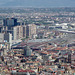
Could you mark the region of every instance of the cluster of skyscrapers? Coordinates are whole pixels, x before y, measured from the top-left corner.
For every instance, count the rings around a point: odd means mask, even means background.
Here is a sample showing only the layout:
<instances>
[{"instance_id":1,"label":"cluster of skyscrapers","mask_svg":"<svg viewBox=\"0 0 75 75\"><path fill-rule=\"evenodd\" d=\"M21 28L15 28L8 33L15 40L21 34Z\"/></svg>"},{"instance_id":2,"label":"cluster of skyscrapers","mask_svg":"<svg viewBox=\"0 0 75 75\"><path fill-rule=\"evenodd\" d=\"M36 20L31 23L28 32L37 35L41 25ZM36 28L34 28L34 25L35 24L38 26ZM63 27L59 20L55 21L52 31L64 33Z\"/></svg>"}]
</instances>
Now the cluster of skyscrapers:
<instances>
[{"instance_id":1,"label":"cluster of skyscrapers","mask_svg":"<svg viewBox=\"0 0 75 75\"><path fill-rule=\"evenodd\" d=\"M12 18L7 18L2 20L3 21L1 26L0 29L0 36L1 34L0 40L2 41L6 41L11 43L13 39L14 40L16 40L14 41L25 38L31 38L29 39L35 38L36 34L36 25L35 24L31 24L25 25L25 24L24 22L22 26L22 22L19 26L17 20L18 19ZM4 39L3 37L4 35Z\"/></svg>"}]
</instances>

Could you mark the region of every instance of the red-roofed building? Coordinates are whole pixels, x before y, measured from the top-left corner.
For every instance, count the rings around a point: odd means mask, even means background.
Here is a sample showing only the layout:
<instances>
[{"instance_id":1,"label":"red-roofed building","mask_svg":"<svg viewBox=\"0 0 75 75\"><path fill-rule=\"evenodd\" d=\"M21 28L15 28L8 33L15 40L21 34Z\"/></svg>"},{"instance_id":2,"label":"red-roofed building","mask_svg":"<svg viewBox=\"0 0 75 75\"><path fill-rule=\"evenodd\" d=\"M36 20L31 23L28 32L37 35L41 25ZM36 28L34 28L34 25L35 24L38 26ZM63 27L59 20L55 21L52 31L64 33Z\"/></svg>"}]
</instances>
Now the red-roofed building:
<instances>
[{"instance_id":1,"label":"red-roofed building","mask_svg":"<svg viewBox=\"0 0 75 75\"><path fill-rule=\"evenodd\" d=\"M34 71L30 70L21 70L23 69L19 70L16 72L12 72L11 75L27 75L28 72L30 75L36 75L36 73Z\"/></svg>"}]
</instances>

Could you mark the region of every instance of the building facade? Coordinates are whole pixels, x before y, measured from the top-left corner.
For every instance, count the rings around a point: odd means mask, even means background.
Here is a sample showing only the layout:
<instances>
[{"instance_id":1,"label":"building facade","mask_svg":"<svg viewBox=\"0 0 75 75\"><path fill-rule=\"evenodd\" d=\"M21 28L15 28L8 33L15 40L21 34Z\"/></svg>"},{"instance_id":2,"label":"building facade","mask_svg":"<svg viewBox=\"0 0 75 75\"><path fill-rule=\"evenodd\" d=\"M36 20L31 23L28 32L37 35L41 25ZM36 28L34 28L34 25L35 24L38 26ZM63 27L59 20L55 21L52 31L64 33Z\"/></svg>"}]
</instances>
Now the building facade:
<instances>
[{"instance_id":1,"label":"building facade","mask_svg":"<svg viewBox=\"0 0 75 75\"><path fill-rule=\"evenodd\" d=\"M30 24L26 26L26 36L30 38L36 38L34 37L36 34L36 25L34 24Z\"/></svg>"}]
</instances>

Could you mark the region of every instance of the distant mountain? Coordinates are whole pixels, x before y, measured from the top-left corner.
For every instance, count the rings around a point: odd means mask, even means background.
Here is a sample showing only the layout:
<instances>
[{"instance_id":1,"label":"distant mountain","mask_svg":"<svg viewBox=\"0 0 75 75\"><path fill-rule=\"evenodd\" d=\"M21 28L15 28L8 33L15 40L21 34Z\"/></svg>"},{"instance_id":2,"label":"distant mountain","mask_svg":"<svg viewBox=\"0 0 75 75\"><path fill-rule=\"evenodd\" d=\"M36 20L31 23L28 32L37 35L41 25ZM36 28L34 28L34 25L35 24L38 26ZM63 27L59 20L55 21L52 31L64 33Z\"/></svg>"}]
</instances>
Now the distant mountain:
<instances>
[{"instance_id":1,"label":"distant mountain","mask_svg":"<svg viewBox=\"0 0 75 75\"><path fill-rule=\"evenodd\" d=\"M6 7L14 7L12 6L17 7L75 7L75 0L0 0L0 7L3 7L1 6Z\"/></svg>"}]
</instances>

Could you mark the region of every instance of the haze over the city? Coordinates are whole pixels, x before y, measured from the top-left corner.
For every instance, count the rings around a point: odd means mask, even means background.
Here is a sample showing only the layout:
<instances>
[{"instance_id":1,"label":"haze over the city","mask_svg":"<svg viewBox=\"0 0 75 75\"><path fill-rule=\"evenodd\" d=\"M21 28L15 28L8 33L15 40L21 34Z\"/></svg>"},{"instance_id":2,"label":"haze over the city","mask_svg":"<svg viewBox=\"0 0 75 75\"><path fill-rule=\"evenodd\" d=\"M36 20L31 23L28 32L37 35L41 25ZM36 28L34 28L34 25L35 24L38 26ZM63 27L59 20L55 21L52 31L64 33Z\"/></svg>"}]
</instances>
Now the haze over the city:
<instances>
[{"instance_id":1,"label":"haze over the city","mask_svg":"<svg viewBox=\"0 0 75 75\"><path fill-rule=\"evenodd\" d=\"M14 7L12 6L17 7L75 7L75 0L0 0L0 7Z\"/></svg>"}]
</instances>

